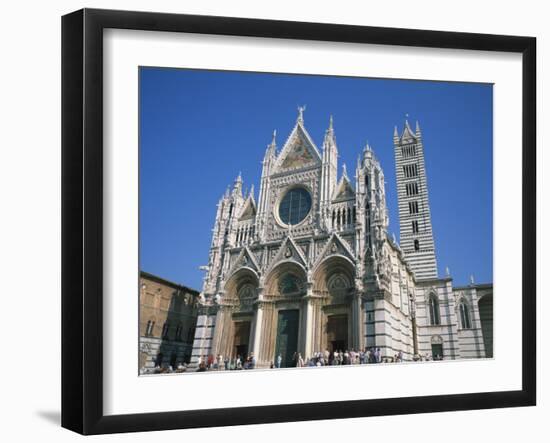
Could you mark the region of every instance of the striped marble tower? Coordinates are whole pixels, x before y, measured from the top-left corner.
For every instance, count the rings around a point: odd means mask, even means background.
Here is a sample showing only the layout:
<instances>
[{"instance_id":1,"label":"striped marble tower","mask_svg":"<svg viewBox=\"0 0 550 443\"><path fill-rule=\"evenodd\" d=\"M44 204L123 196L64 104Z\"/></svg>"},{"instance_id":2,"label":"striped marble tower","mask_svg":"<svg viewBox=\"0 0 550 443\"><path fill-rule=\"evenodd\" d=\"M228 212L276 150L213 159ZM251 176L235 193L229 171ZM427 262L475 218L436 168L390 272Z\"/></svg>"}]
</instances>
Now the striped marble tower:
<instances>
[{"instance_id":1,"label":"striped marble tower","mask_svg":"<svg viewBox=\"0 0 550 443\"><path fill-rule=\"evenodd\" d=\"M437 268L431 220L422 138L420 128L417 121L415 132L412 131L406 119L403 131L400 136L396 126L394 132L394 148L395 152L398 204L400 224L400 245L408 262L415 274L417 280L437 278Z\"/></svg>"}]
</instances>

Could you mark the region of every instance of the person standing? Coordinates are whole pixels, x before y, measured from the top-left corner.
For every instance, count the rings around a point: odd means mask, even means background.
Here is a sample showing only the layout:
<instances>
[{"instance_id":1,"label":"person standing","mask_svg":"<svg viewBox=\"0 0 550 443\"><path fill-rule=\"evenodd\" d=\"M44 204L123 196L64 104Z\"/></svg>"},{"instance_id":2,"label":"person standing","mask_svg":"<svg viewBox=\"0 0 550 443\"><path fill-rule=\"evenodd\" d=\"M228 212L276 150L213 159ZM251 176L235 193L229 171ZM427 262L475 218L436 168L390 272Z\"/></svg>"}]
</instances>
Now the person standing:
<instances>
[{"instance_id":1,"label":"person standing","mask_svg":"<svg viewBox=\"0 0 550 443\"><path fill-rule=\"evenodd\" d=\"M281 368L282 360L282 356L279 354L276 358L276 366L277 368Z\"/></svg>"}]
</instances>

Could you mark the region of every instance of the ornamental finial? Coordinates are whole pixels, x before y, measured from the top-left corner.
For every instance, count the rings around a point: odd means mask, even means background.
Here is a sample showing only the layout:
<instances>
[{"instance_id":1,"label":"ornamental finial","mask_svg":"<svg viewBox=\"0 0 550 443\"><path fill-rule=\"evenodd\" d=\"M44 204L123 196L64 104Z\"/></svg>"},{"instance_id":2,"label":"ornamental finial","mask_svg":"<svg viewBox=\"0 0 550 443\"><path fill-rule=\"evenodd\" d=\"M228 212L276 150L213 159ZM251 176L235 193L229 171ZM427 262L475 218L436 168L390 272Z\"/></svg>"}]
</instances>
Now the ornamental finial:
<instances>
[{"instance_id":1,"label":"ornamental finial","mask_svg":"<svg viewBox=\"0 0 550 443\"><path fill-rule=\"evenodd\" d=\"M297 122L302 123L302 125L304 121L304 117L303 115L306 109L306 105L302 105L304 106L298 106L298 117Z\"/></svg>"}]
</instances>

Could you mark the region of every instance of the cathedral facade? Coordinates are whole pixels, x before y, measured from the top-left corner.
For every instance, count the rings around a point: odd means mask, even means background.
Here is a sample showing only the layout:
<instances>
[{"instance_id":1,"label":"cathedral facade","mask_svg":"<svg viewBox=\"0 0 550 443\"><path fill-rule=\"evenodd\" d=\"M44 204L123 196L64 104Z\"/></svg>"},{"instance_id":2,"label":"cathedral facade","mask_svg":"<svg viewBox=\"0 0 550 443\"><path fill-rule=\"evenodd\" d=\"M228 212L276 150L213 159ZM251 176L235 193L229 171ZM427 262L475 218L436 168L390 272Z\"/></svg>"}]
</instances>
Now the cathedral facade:
<instances>
[{"instance_id":1,"label":"cathedral facade","mask_svg":"<svg viewBox=\"0 0 550 443\"><path fill-rule=\"evenodd\" d=\"M422 134L418 122L414 131L406 120L402 131L394 130L393 141L395 156L400 227L400 243L388 234L389 221L383 169L369 144L362 151L351 179L344 165L338 175L338 147L331 117L320 151L305 127L303 109L299 109L298 119L280 151L274 135L265 152L258 199L253 189L243 194L243 181L240 175L219 201L203 288L200 297L191 364L195 364L211 355L232 358L254 354L257 367L269 367L280 354L283 367L295 366L295 355L300 354L305 361L316 352L378 348L384 359L400 353L406 361L429 355L435 359L479 358L492 357L492 284L453 287L451 276L438 277L429 203Z\"/></svg>"}]
</instances>

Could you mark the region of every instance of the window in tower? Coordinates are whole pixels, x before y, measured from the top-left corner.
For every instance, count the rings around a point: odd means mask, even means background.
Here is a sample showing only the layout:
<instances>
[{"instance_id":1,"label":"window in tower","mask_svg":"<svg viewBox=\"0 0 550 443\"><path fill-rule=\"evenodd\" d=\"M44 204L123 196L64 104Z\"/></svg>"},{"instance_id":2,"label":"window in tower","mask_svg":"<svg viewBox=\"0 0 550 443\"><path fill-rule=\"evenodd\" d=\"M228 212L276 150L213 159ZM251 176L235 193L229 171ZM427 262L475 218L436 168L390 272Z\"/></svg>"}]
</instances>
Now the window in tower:
<instances>
[{"instance_id":1,"label":"window in tower","mask_svg":"<svg viewBox=\"0 0 550 443\"><path fill-rule=\"evenodd\" d=\"M403 166L403 173L405 178L409 178L416 177L418 174L418 168L416 163L412 164L406 165Z\"/></svg>"},{"instance_id":2,"label":"window in tower","mask_svg":"<svg viewBox=\"0 0 550 443\"><path fill-rule=\"evenodd\" d=\"M281 201L279 207L279 216L282 222L287 225L295 225L303 221L310 212L312 204L311 196L307 190L300 187L289 190Z\"/></svg>"},{"instance_id":3,"label":"window in tower","mask_svg":"<svg viewBox=\"0 0 550 443\"><path fill-rule=\"evenodd\" d=\"M417 214L418 212L418 201L411 201L413 202L409 202L409 214Z\"/></svg>"},{"instance_id":4,"label":"window in tower","mask_svg":"<svg viewBox=\"0 0 550 443\"><path fill-rule=\"evenodd\" d=\"M412 223L412 233L415 234L419 232L418 220L413 220Z\"/></svg>"},{"instance_id":5,"label":"window in tower","mask_svg":"<svg viewBox=\"0 0 550 443\"><path fill-rule=\"evenodd\" d=\"M401 148L403 158L406 158L411 157L416 155L416 146L412 145L406 145Z\"/></svg>"},{"instance_id":6,"label":"window in tower","mask_svg":"<svg viewBox=\"0 0 550 443\"><path fill-rule=\"evenodd\" d=\"M416 239L414 241L414 247L415 251L419 251L420 249L419 241L420 240Z\"/></svg>"},{"instance_id":7,"label":"window in tower","mask_svg":"<svg viewBox=\"0 0 550 443\"><path fill-rule=\"evenodd\" d=\"M417 182L410 182L412 183L407 183L405 187L406 189L406 194L407 196L416 195L418 194L418 186Z\"/></svg>"}]
</instances>

